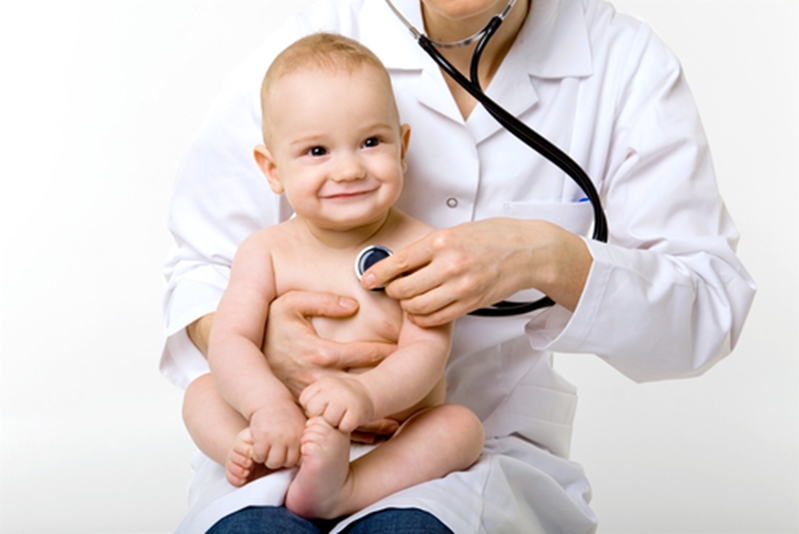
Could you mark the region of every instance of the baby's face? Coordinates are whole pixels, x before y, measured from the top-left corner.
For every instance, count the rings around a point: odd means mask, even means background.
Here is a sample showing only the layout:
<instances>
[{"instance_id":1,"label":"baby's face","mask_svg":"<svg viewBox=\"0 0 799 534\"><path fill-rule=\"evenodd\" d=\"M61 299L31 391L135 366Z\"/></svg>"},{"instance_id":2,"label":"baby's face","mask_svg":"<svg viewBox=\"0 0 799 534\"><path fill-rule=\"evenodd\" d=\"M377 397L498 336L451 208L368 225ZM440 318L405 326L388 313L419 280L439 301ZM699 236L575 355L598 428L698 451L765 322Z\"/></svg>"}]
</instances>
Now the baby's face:
<instances>
[{"instance_id":1,"label":"baby's face","mask_svg":"<svg viewBox=\"0 0 799 534\"><path fill-rule=\"evenodd\" d=\"M408 127L400 125L389 82L373 66L362 66L351 73L308 68L285 75L274 83L270 92L268 121L269 147L272 163L266 174L275 193L285 192L287 199L297 213L321 228L345 230L367 225L382 219L400 195L405 167L404 155L408 137Z\"/></svg>"}]
</instances>

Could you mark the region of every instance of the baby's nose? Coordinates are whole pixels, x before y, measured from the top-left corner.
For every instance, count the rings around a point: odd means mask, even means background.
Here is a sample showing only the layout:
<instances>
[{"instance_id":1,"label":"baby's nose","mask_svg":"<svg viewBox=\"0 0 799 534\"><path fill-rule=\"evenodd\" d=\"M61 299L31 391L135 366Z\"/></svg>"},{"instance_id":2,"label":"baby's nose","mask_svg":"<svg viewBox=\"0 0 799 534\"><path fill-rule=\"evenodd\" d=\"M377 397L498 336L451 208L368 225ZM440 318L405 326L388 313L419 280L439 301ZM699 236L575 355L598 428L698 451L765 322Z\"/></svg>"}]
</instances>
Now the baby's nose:
<instances>
[{"instance_id":1,"label":"baby's nose","mask_svg":"<svg viewBox=\"0 0 799 534\"><path fill-rule=\"evenodd\" d=\"M341 155L338 159L336 167L332 177L333 181L351 181L361 179L365 177L365 167L360 159L356 156L358 155L349 154L345 155Z\"/></svg>"}]
</instances>

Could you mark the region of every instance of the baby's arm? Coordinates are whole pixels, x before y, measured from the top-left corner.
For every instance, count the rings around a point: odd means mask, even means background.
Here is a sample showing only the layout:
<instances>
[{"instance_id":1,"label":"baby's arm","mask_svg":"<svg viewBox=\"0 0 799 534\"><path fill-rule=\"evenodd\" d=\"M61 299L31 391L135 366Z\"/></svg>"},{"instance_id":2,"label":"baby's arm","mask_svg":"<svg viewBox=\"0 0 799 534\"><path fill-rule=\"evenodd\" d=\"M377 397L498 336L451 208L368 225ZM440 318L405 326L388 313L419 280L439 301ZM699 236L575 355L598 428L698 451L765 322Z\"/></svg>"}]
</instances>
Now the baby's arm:
<instances>
[{"instance_id":1,"label":"baby's arm","mask_svg":"<svg viewBox=\"0 0 799 534\"><path fill-rule=\"evenodd\" d=\"M343 377L328 377L320 379L306 388L300 396L300 402L304 408L307 416L322 415L328 423L347 433L373 420L395 414L413 406L422 400L443 377L451 346L452 324L431 328L421 328L404 316L397 349L377 366L361 374L354 374Z\"/></svg>"},{"instance_id":2,"label":"baby's arm","mask_svg":"<svg viewBox=\"0 0 799 534\"><path fill-rule=\"evenodd\" d=\"M217 387L223 398L249 422L253 440L253 460L273 468L295 465L299 459L299 443L305 424L305 418L289 391L273 374L261 350L269 305L276 295L271 257L264 230L243 241L233 261L229 284L219 305L209 339L209 364Z\"/></svg>"}]
</instances>

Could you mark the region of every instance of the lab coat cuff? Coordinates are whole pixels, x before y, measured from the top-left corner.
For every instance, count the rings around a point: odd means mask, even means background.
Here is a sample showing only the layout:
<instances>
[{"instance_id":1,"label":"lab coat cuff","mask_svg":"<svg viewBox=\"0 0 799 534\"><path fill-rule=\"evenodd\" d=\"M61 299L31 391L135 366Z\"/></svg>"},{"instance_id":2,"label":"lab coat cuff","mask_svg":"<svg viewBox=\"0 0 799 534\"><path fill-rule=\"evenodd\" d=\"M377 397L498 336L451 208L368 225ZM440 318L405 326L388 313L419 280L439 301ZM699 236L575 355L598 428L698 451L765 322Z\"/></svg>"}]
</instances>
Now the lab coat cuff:
<instances>
[{"instance_id":1,"label":"lab coat cuff","mask_svg":"<svg viewBox=\"0 0 799 534\"><path fill-rule=\"evenodd\" d=\"M163 376L171 383L181 389L186 389L191 382L200 376L210 372L206 359L190 339L184 327L166 339L162 354L159 368Z\"/></svg>"},{"instance_id":2,"label":"lab coat cuff","mask_svg":"<svg viewBox=\"0 0 799 534\"><path fill-rule=\"evenodd\" d=\"M605 244L584 238L593 259L586 283L576 309L572 312L557 304L550 309L533 317L527 324L525 328L532 348L540 351L581 352L585 340L589 334L599 313L613 268Z\"/></svg>"},{"instance_id":3,"label":"lab coat cuff","mask_svg":"<svg viewBox=\"0 0 799 534\"><path fill-rule=\"evenodd\" d=\"M159 368L162 374L173 384L180 388L184 389L197 377L208 372L208 367L206 359L190 339L185 328L198 319L216 310L225 287L217 281L184 279L174 289L170 295L166 312L166 339L162 353Z\"/></svg>"},{"instance_id":4,"label":"lab coat cuff","mask_svg":"<svg viewBox=\"0 0 799 534\"><path fill-rule=\"evenodd\" d=\"M166 300L164 318L166 325L166 335L171 336L204 315L215 311L227 285L227 279L223 277L212 269L198 269L191 273L191 278L185 277L169 291Z\"/></svg>"}]
</instances>

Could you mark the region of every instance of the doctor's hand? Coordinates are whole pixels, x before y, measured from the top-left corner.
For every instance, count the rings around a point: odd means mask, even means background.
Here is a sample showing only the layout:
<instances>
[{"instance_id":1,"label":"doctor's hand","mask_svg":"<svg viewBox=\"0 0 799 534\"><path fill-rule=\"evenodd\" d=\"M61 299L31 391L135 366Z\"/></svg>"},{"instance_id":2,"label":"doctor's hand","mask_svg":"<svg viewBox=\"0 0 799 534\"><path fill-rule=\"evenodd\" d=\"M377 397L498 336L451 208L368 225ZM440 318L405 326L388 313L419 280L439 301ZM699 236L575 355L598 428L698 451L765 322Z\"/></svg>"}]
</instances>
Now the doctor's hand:
<instances>
[{"instance_id":1,"label":"doctor's hand","mask_svg":"<svg viewBox=\"0 0 799 534\"><path fill-rule=\"evenodd\" d=\"M415 324L425 327L442 325L479 308L485 307L509 297L520 290L535 288L543 292L557 303L571 310L575 308L581 295L593 260L587 247L581 238L554 224L540 220L494 218L466 223L447 229L437 230L374 265L364 273L362 284L368 289L385 285L386 294L400 302L401 306Z\"/></svg>"},{"instance_id":2,"label":"doctor's hand","mask_svg":"<svg viewBox=\"0 0 799 534\"><path fill-rule=\"evenodd\" d=\"M342 343L320 338L311 323L311 318L317 316L336 318L350 317L358 311L358 303L353 299L330 294L305 291L290 291L274 300L270 305L263 351L275 376L282 381L297 399L308 385L325 376L345 375L344 371L350 368L374 366L395 350L396 346L388 343L372 342L360 342Z\"/></svg>"}]
</instances>

